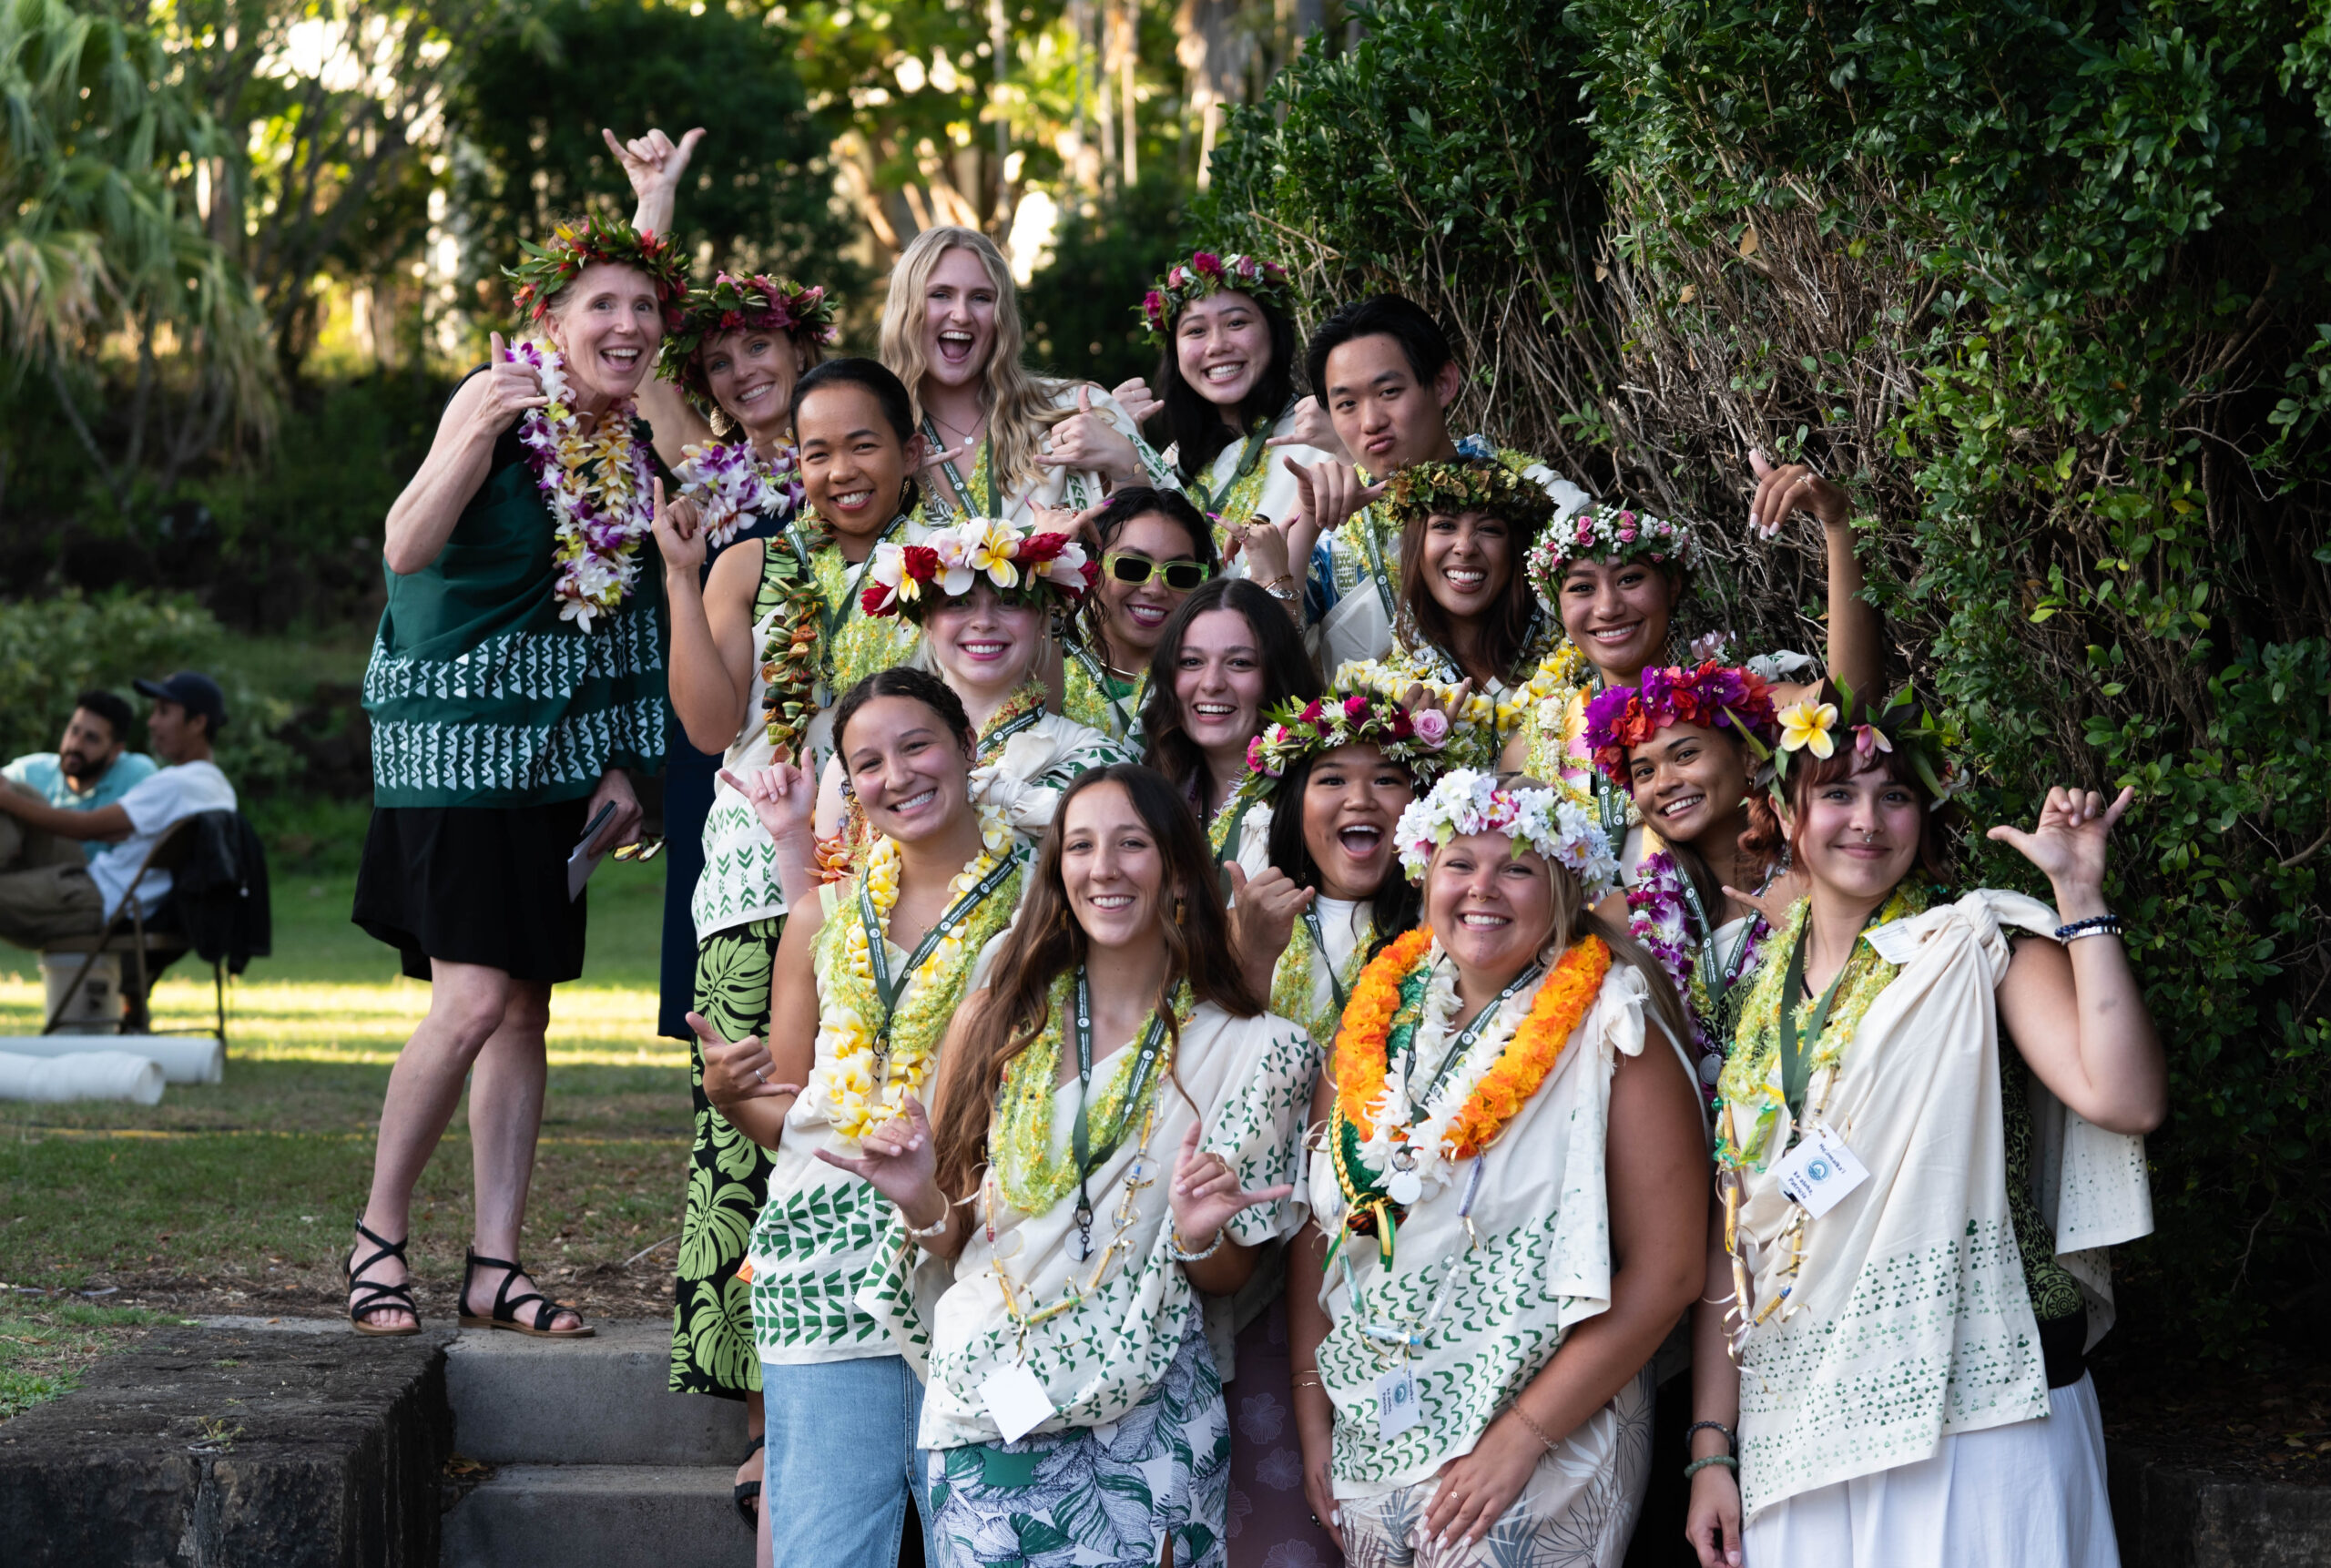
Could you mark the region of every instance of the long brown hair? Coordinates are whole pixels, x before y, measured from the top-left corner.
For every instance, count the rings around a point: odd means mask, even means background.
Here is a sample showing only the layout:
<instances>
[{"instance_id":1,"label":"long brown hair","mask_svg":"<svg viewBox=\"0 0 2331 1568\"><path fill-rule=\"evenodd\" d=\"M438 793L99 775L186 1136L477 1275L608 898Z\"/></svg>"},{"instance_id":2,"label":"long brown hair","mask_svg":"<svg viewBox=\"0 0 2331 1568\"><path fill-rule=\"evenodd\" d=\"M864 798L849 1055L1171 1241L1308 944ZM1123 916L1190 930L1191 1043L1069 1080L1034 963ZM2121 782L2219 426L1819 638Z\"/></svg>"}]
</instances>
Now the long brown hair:
<instances>
[{"instance_id":1,"label":"long brown hair","mask_svg":"<svg viewBox=\"0 0 2331 1568\"><path fill-rule=\"evenodd\" d=\"M1152 657L1146 695L1141 718L1146 747L1145 762L1182 787L1194 788L1200 810L1210 813L1222 804L1213 798L1212 777L1203 752L1187 733L1176 688L1176 676L1188 626L1197 616L1221 609L1239 613L1254 633L1265 686L1257 705L1257 728L1269 710L1289 700L1307 701L1324 695L1326 687L1289 616L1260 585L1246 578L1216 576L1198 585L1166 619Z\"/></svg>"},{"instance_id":2,"label":"long brown hair","mask_svg":"<svg viewBox=\"0 0 2331 1568\"><path fill-rule=\"evenodd\" d=\"M1510 681L1522 673L1516 667L1529 646L1540 606L1523 567L1523 556L1533 541L1533 526L1503 513L1484 510L1483 514L1496 517L1507 530L1507 576L1498 601L1482 617L1480 649L1482 661L1501 681ZM1420 512L1411 514L1404 523L1400 543L1399 628L1414 642L1441 648L1464 675L1472 675L1458 657L1457 621L1433 596L1424 576L1424 543L1432 517Z\"/></svg>"},{"instance_id":3,"label":"long brown hair","mask_svg":"<svg viewBox=\"0 0 2331 1568\"><path fill-rule=\"evenodd\" d=\"M1179 1033L1171 1002L1185 981L1199 1003L1212 1003L1234 1017L1257 1017L1267 1005L1253 991L1230 949L1227 911L1215 895L1215 874L1204 836L1186 804L1160 775L1137 764L1113 764L1084 772L1064 791L1039 849L1017 920L989 970L990 984L942 1061L935 1093L934 1146L938 1185L953 1199L970 1196L986 1162L991 1116L1007 1064L1032 1044L1049 1022L1052 983L1087 962L1090 942L1067 901L1061 864L1066 821L1074 800L1089 789L1113 784L1122 788L1162 850L1166 873L1160 893L1174 896L1177 913L1164 925L1169 964L1155 1004L1176 1046Z\"/></svg>"}]
</instances>

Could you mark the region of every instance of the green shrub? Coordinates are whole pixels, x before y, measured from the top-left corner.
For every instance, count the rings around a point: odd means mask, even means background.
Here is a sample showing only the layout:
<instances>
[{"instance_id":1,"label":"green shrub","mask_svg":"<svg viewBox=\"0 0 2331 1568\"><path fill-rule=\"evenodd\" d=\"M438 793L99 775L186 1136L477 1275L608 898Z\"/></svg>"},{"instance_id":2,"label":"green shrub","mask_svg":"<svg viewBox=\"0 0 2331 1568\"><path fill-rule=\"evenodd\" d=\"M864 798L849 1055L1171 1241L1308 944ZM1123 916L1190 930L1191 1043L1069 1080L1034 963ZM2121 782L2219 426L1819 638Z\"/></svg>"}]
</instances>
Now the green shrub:
<instances>
[{"instance_id":1,"label":"green shrub","mask_svg":"<svg viewBox=\"0 0 2331 1568\"><path fill-rule=\"evenodd\" d=\"M1776 0L1468 0L1374 7L1358 49L1299 65L1216 155L1209 239L1274 250L1299 267L1317 311L1368 288L1399 287L1452 321L1475 372L1462 416L1568 467L1593 488L1709 524L1709 606L1763 646L1811 646L1819 635L1809 529L1769 546L1738 537L1746 446L1812 461L1855 488L1866 511L1864 555L1909 676L1962 731L1985 783L1977 813L2022 818L2051 781L2133 782L2141 799L2119 842L2113 894L2172 1056L2173 1119L2152 1141L2160 1233L2126 1260L2153 1321L2221 1353L2267 1326L2295 1333L2331 1228L2331 1177L2311 1156L2331 1102L2331 908L2320 883L2331 798L2324 751L2331 711L2331 443L2330 29L2299 0L2165 0L2127 5L1785 5ZM1978 838L1968 846L1968 879L2031 887L2027 867Z\"/></svg>"}]
</instances>

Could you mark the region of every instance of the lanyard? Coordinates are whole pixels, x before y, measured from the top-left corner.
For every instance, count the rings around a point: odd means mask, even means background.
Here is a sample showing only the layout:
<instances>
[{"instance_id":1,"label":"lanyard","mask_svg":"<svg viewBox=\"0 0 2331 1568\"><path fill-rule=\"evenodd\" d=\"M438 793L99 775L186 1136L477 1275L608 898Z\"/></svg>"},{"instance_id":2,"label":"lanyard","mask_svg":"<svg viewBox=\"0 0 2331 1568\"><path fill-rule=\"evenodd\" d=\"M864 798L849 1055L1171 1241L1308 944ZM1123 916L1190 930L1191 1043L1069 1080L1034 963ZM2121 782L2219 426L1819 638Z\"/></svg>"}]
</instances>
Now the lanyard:
<instances>
[{"instance_id":1,"label":"lanyard","mask_svg":"<svg viewBox=\"0 0 2331 1568\"><path fill-rule=\"evenodd\" d=\"M1850 966L1856 949L1875 911L1863 921L1837 973L1818 1001L1801 1041L1797 1029L1796 1010L1798 995L1805 983L1805 953L1809 942L1809 930L1802 930L1793 950L1784 984L1779 1012L1780 1050L1784 1093L1793 1117L1801 1115L1809 1079L1808 1050L1818 1044L1833 1003Z\"/></svg>"},{"instance_id":2,"label":"lanyard","mask_svg":"<svg viewBox=\"0 0 2331 1568\"><path fill-rule=\"evenodd\" d=\"M1302 910L1302 916L1315 949L1327 971L1339 1017L1348 1007L1347 990L1328 951L1322 923L1315 907L1308 905Z\"/></svg>"},{"instance_id":3,"label":"lanyard","mask_svg":"<svg viewBox=\"0 0 2331 1568\"><path fill-rule=\"evenodd\" d=\"M1098 693L1108 704L1117 721L1118 728L1115 738L1122 739L1131 733L1133 724L1099 660L1081 641L1064 640L1064 645L1084 669ZM1138 681L1134 695L1138 697Z\"/></svg>"},{"instance_id":4,"label":"lanyard","mask_svg":"<svg viewBox=\"0 0 2331 1568\"><path fill-rule=\"evenodd\" d=\"M910 978L940 943L997 889L1020 862L1016 853L1002 860L982 881L959 897L927 932L907 960L902 973ZM882 1006L882 1017L877 1031L877 1039L887 1040L904 981L894 983L888 962L888 940L863 881L860 889L860 916L867 937L876 989Z\"/></svg>"},{"instance_id":5,"label":"lanyard","mask_svg":"<svg viewBox=\"0 0 2331 1568\"><path fill-rule=\"evenodd\" d=\"M845 575L840 605L826 604L820 595L820 616L823 631L819 654L821 671L830 692L835 682L835 660L840 635L860 605L860 591L880 545L889 542L908 522L905 514L893 517L854 571ZM796 534L796 549L801 549ZM803 558L806 565L809 560L805 552ZM811 568L811 582L816 581Z\"/></svg>"},{"instance_id":6,"label":"lanyard","mask_svg":"<svg viewBox=\"0 0 2331 1568\"><path fill-rule=\"evenodd\" d=\"M1086 1185L1093 1171L1112 1156L1122 1142L1134 1107L1140 1104L1162 1049L1166 1033L1166 1015L1161 1012L1155 1014L1139 1046L1123 1103L1125 1113L1115 1132L1099 1150L1091 1149L1088 1115L1093 1053L1089 982L1085 969L1080 965L1075 990L1074 1033L1077 1054L1080 1096L1073 1128L1073 1155L1078 1172L1079 1202L1074 1217L1080 1234L1080 1262L1091 1255L1090 1230L1094 1219Z\"/></svg>"},{"instance_id":7,"label":"lanyard","mask_svg":"<svg viewBox=\"0 0 2331 1568\"><path fill-rule=\"evenodd\" d=\"M1527 985L1533 984L1544 972L1543 964L1532 963L1513 980L1492 1001L1479 1011L1450 1046L1423 1095L1410 1095L1411 1123L1421 1120L1425 1105L1442 1085L1490 1023L1514 995ZM1409 1070L1413 1074L1415 1056L1414 1033L1410 1035Z\"/></svg>"},{"instance_id":8,"label":"lanyard","mask_svg":"<svg viewBox=\"0 0 2331 1568\"><path fill-rule=\"evenodd\" d=\"M982 442L982 453L988 459L987 510L982 515L992 518L1002 516L1002 505L994 461L992 436ZM972 504L972 490L958 470L952 459L949 458L942 463L942 471L956 494L959 504L967 512ZM922 427L926 440L937 450L945 450L933 420L927 415Z\"/></svg>"},{"instance_id":9,"label":"lanyard","mask_svg":"<svg viewBox=\"0 0 2331 1568\"><path fill-rule=\"evenodd\" d=\"M1716 925L1708 916L1695 882L1677 867L1677 874L1684 898L1702 933L1697 948L1696 965L1705 987L1720 1018L1730 991L1738 979L1755 936L1756 917L1752 914L1745 926L1729 964L1722 962L1718 948Z\"/></svg>"},{"instance_id":10,"label":"lanyard","mask_svg":"<svg viewBox=\"0 0 2331 1568\"><path fill-rule=\"evenodd\" d=\"M1362 1337L1385 1349L1399 1349L1405 1357L1424 1349L1447 1306L1461 1254L1452 1255L1444 1260L1443 1273L1432 1302L1423 1318L1409 1329L1377 1322L1368 1310L1364 1292L1352 1264L1349 1249L1340 1254L1343 1270L1356 1316L1360 1319ZM1470 1217L1481 1187L1486 1153L1475 1155L1457 1214L1468 1234L1467 1254L1478 1244Z\"/></svg>"},{"instance_id":11,"label":"lanyard","mask_svg":"<svg viewBox=\"0 0 2331 1568\"><path fill-rule=\"evenodd\" d=\"M1239 461L1231 477L1217 494L1202 476L1195 477L1188 487L1200 511L1210 515L1217 512L1216 503L1230 494L1260 463L1267 453L1267 443L1279 420L1275 420L1261 425L1246 438L1241 449ZM1282 410L1278 419L1283 420L1293 406L1291 402L1288 409Z\"/></svg>"},{"instance_id":12,"label":"lanyard","mask_svg":"<svg viewBox=\"0 0 2331 1568\"><path fill-rule=\"evenodd\" d=\"M1043 716L1042 708L1036 708L1024 712L995 729L980 737L977 743L977 754L982 762L1017 734L1032 727Z\"/></svg>"}]
</instances>

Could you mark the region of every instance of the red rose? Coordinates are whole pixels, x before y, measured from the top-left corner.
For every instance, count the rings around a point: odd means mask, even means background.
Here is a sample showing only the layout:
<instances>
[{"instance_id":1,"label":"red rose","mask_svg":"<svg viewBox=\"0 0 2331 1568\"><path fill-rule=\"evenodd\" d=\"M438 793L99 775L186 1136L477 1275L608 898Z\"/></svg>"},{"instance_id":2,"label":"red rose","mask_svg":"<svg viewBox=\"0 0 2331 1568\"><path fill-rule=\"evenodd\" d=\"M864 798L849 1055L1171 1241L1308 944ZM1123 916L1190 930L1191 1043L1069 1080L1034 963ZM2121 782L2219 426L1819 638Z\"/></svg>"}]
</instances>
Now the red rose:
<instances>
[{"instance_id":1,"label":"red rose","mask_svg":"<svg viewBox=\"0 0 2331 1568\"><path fill-rule=\"evenodd\" d=\"M1057 558L1071 541L1067 535L1054 532L1035 535L1021 542L1013 558L1024 565L1040 566Z\"/></svg>"},{"instance_id":2,"label":"red rose","mask_svg":"<svg viewBox=\"0 0 2331 1568\"><path fill-rule=\"evenodd\" d=\"M934 578L938 571L939 558L936 550L927 545L909 545L902 547L902 562L904 575L919 582L929 582Z\"/></svg>"}]
</instances>

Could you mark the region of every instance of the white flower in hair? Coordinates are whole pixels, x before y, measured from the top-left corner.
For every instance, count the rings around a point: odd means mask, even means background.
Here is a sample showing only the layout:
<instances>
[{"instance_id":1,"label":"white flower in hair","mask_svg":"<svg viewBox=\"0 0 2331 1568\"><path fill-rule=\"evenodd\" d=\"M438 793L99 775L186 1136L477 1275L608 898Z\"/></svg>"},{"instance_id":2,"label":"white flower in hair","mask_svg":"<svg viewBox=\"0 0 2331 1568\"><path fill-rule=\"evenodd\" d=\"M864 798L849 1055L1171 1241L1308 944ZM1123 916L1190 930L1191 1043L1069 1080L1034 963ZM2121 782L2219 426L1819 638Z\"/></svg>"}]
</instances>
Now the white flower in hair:
<instances>
[{"instance_id":1,"label":"white flower in hair","mask_svg":"<svg viewBox=\"0 0 2331 1568\"><path fill-rule=\"evenodd\" d=\"M1599 901L1617 885L1619 867L1603 831L1582 804L1561 789L1542 785L1503 789L1491 775L1463 768L1448 773L1428 795L1413 801L1401 814L1394 832L1402 865L1411 881L1420 881L1434 853L1455 837L1499 832L1510 839L1515 857L1533 849L1550 862L1562 865L1580 880L1589 901Z\"/></svg>"}]
</instances>

